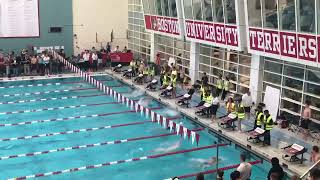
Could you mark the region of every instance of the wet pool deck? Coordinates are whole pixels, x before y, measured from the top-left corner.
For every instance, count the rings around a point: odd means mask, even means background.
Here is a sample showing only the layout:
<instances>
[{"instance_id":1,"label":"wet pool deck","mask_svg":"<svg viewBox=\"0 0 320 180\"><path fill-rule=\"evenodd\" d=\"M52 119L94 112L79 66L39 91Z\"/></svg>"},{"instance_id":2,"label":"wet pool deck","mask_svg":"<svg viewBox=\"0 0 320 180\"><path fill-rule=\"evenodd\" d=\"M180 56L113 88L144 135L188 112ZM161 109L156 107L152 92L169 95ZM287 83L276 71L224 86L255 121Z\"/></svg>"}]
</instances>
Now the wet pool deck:
<instances>
[{"instance_id":1,"label":"wet pool deck","mask_svg":"<svg viewBox=\"0 0 320 180\"><path fill-rule=\"evenodd\" d=\"M278 127L274 127L272 131L271 136L272 146L264 146L248 142L247 139L248 135L242 132L227 130L222 128L218 126L217 122L212 123L211 119L202 118L195 115L196 108L187 108L181 107L176 105L176 100L163 98L159 96L159 91L146 91L146 90L145 85L141 85L133 84L131 79L122 78L121 74L114 74L111 70L107 70L106 72L129 85L133 86L140 90L145 91L149 95L167 105L171 108L175 109L181 112L190 117L194 120L217 133L218 133L246 149L252 151L266 159L270 160L272 157L276 157L280 160L280 164L282 164L290 173L294 173L300 176L306 172L311 166L309 159L310 154L309 153L312 146L317 144L319 142L313 142L310 140L303 140L301 136L291 132L286 129L281 129ZM305 158L307 159L303 164L293 163L283 160L282 156L283 152L282 148L289 145L295 143L302 145L308 149L308 153L305 153ZM253 119L252 122L246 121L242 123L242 129L247 130L252 129L253 123ZM182 89L178 89L178 94L182 95L185 93ZM223 111L224 107L220 107L218 111L217 116ZM192 101L195 103L196 99L200 97L193 97Z\"/></svg>"}]
</instances>

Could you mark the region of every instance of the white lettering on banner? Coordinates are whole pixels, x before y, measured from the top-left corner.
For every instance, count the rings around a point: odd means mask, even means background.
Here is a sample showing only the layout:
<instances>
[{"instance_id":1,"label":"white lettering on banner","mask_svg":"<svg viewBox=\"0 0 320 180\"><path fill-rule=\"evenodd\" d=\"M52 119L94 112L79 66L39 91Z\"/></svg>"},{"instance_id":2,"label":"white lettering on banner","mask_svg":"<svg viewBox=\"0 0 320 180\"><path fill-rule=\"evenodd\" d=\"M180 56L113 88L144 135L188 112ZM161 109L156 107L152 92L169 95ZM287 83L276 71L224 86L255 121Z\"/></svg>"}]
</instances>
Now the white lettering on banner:
<instances>
[{"instance_id":1,"label":"white lettering on banner","mask_svg":"<svg viewBox=\"0 0 320 180\"><path fill-rule=\"evenodd\" d=\"M249 31L249 35L251 39L251 41L252 41L250 45L251 45L252 48L255 48L256 47L256 43L253 41L255 40L257 35L257 31Z\"/></svg>"},{"instance_id":2,"label":"white lettering on banner","mask_svg":"<svg viewBox=\"0 0 320 180\"><path fill-rule=\"evenodd\" d=\"M264 35L263 32L257 32L257 36L258 40L257 38L258 42L258 48L263 49L264 47L263 38L264 40L263 35Z\"/></svg>"},{"instance_id":3,"label":"white lettering on banner","mask_svg":"<svg viewBox=\"0 0 320 180\"><path fill-rule=\"evenodd\" d=\"M289 32L285 32L252 28L249 29L250 47L251 50L260 51L266 53L270 53L280 55L286 57L298 58L302 60L306 60L316 62L318 57L320 63L320 59L318 55L318 48L320 45L319 41L317 45L317 39L316 41L317 36L308 34L302 34ZM226 31L226 33L230 31Z\"/></svg>"},{"instance_id":4,"label":"white lettering on banner","mask_svg":"<svg viewBox=\"0 0 320 180\"><path fill-rule=\"evenodd\" d=\"M194 21L186 20L185 23L186 34L188 38L192 38L207 41L230 45L233 46L238 46L238 31L236 26L227 26L219 24L207 23Z\"/></svg>"},{"instance_id":5,"label":"white lettering on banner","mask_svg":"<svg viewBox=\"0 0 320 180\"><path fill-rule=\"evenodd\" d=\"M269 33L265 33L265 50L272 50L271 45L271 34Z\"/></svg>"},{"instance_id":6,"label":"white lettering on banner","mask_svg":"<svg viewBox=\"0 0 320 180\"><path fill-rule=\"evenodd\" d=\"M311 51L307 54L309 54L309 58L313 58L312 59L316 58L317 54L316 39L309 39L308 46L310 50Z\"/></svg>"},{"instance_id":7,"label":"white lettering on banner","mask_svg":"<svg viewBox=\"0 0 320 180\"><path fill-rule=\"evenodd\" d=\"M300 37L298 38L300 46L298 47L300 48L299 52L299 56L307 56L307 44L306 40L307 42L306 38Z\"/></svg>"},{"instance_id":8,"label":"white lettering on banner","mask_svg":"<svg viewBox=\"0 0 320 180\"><path fill-rule=\"evenodd\" d=\"M272 38L273 44L273 51L275 52L279 52L280 50L280 43L279 39L280 39L278 34L273 34L273 40Z\"/></svg>"},{"instance_id":9,"label":"white lettering on banner","mask_svg":"<svg viewBox=\"0 0 320 180\"><path fill-rule=\"evenodd\" d=\"M174 18L167 18L159 16L153 16L145 15L146 27L148 29L156 31L168 33L173 34L180 34L179 23L178 19Z\"/></svg>"}]
</instances>

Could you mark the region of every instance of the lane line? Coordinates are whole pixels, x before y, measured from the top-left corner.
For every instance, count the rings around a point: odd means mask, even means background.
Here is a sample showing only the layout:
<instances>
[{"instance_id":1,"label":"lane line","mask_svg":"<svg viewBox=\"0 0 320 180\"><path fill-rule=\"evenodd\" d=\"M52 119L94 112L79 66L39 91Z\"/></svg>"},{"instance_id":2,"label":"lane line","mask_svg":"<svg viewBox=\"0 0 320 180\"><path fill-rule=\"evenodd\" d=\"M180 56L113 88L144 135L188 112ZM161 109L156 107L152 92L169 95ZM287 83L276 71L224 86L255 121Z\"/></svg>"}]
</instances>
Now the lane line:
<instances>
[{"instance_id":1,"label":"lane line","mask_svg":"<svg viewBox=\"0 0 320 180\"><path fill-rule=\"evenodd\" d=\"M53 90L49 91L37 92L26 93L18 94L20 93L14 94L10 94L0 95L0 97L10 97L25 96L36 95L47 94L54 93L69 92L81 91L90 90L97 90L97 88L77 88L79 89L74 89L58 90Z\"/></svg>"},{"instance_id":2,"label":"lane line","mask_svg":"<svg viewBox=\"0 0 320 180\"><path fill-rule=\"evenodd\" d=\"M10 88L8 89L17 88L33 87L51 86L57 86L67 84L72 84L87 83L84 81L76 81L72 82L68 82L54 83L45 83L35 84L21 85L5 86L0 86L0 89L5 89ZM109 79L105 80L98 80L102 82L113 81L113 79Z\"/></svg>"},{"instance_id":3,"label":"lane line","mask_svg":"<svg viewBox=\"0 0 320 180\"><path fill-rule=\"evenodd\" d=\"M34 112L51 111L55 110L70 109L83 107L98 106L110 104L120 104L120 102L107 102L105 103L86 104L79 105L65 106L57 107L47 108L39 109L27 110L23 110L7 112L1 112L0 115L16 114L27 113Z\"/></svg>"},{"instance_id":4,"label":"lane line","mask_svg":"<svg viewBox=\"0 0 320 180\"><path fill-rule=\"evenodd\" d=\"M92 128L88 128L73 130L66 131L62 132L58 132L42 134L25 136L10 138L6 138L0 139L0 142L7 141L24 140L29 139L33 139L43 137L48 137L60 135L72 134L76 133L94 131L108 129L116 128L121 127L144 124L152 122L153 121L139 121L141 122L136 122L123 124L113 125L98 127Z\"/></svg>"},{"instance_id":5,"label":"lane line","mask_svg":"<svg viewBox=\"0 0 320 180\"><path fill-rule=\"evenodd\" d=\"M88 128L76 130L72 130L64 132L58 132L45 134L35 135L24 136L20 137L8 138L4 138L0 139L0 142L7 141L11 141L20 140L37 138L42 137L54 136L59 135L66 134L70 134L82 132L93 131L105 129L114 128L131 125L142 124L149 122L153 122L151 121L141 121L143 122L139 122L124 124L116 125L106 126L94 128ZM131 113L136 113L136 111L132 110L127 110L117 114ZM156 107L158 108L149 108L153 110L157 109L161 109L161 107ZM102 115L96 115L99 116L105 116L105 114L100 114ZM91 116L95 117L97 116L93 115ZM114 113L112 114L116 114L117 113ZM110 115L109 113L108 115ZM80 115L79 117L81 117Z\"/></svg>"},{"instance_id":6,"label":"lane line","mask_svg":"<svg viewBox=\"0 0 320 180\"><path fill-rule=\"evenodd\" d=\"M92 94L94 95L89 95L73 96L69 96L48 98L40 98L38 99L24 100L10 101L0 102L0 105L5 104L17 104L21 103L38 102L54 100L58 100L73 99L85 98L90 97L107 96L109 95L105 94Z\"/></svg>"},{"instance_id":7,"label":"lane line","mask_svg":"<svg viewBox=\"0 0 320 180\"><path fill-rule=\"evenodd\" d=\"M162 157L180 154L198 151L208 149L210 149L218 147L226 146L229 144L214 144L216 145L205 146L197 148L194 148L183 150L167 153L152 155L134 158L130 159L114 161L110 162L106 162L99 164L93 165L89 165L80 167L55 171L45 173L41 173L25 176L18 177L14 178L10 178L7 180L19 180L35 178L41 177L50 176L61 174L69 173L73 172L99 168L123 163L134 162L141 161L149 159L154 159Z\"/></svg>"},{"instance_id":8,"label":"lane line","mask_svg":"<svg viewBox=\"0 0 320 180\"><path fill-rule=\"evenodd\" d=\"M0 160L4 160L9 159L24 157L34 156L52 153L66 151L72 150L89 148L102 146L107 145L118 144L130 142L156 138L165 137L169 136L176 135L176 132L164 134L149 136L145 136L133 138L124 139L120 140L108 141L98 143L82 145L67 147L60 148L42 151L35 152L22 154L12 155L0 157ZM197 128L192 131L201 131L205 129L203 128Z\"/></svg>"},{"instance_id":9,"label":"lane line","mask_svg":"<svg viewBox=\"0 0 320 180\"><path fill-rule=\"evenodd\" d=\"M73 116L61 118L55 118L43 120L35 120L22 122L14 123L0 124L0 127L7 127L14 126L25 125L41 123L53 122L60 121L66 121L70 120L79 119L95 117L96 117L100 116L98 117L113 115L127 113L132 113L137 111L131 110L125 110L127 111L113 112L109 113L95 114L91 115Z\"/></svg>"}]
</instances>

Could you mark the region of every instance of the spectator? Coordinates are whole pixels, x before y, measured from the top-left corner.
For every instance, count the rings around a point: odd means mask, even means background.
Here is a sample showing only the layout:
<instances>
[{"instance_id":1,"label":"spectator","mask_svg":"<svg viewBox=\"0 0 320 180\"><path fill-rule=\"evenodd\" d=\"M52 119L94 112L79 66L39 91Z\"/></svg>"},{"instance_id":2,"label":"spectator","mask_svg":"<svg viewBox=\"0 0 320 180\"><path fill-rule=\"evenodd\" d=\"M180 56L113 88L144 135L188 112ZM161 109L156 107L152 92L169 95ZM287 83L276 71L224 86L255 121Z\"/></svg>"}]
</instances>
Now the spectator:
<instances>
[{"instance_id":1,"label":"spectator","mask_svg":"<svg viewBox=\"0 0 320 180\"><path fill-rule=\"evenodd\" d=\"M222 100L224 101L226 96L229 92L230 88L230 81L228 77L225 77L225 80L223 82L223 89L221 99Z\"/></svg>"},{"instance_id":2,"label":"spectator","mask_svg":"<svg viewBox=\"0 0 320 180\"><path fill-rule=\"evenodd\" d=\"M43 60L44 64L44 66L45 74L48 75L50 74L49 67L50 60L51 60L48 54L44 54Z\"/></svg>"},{"instance_id":3,"label":"spectator","mask_svg":"<svg viewBox=\"0 0 320 180\"><path fill-rule=\"evenodd\" d=\"M204 180L204 174L202 173L198 173L200 174L197 174L196 180Z\"/></svg>"},{"instance_id":4,"label":"spectator","mask_svg":"<svg viewBox=\"0 0 320 180\"><path fill-rule=\"evenodd\" d=\"M119 52L119 46L116 46L116 49L115 47L114 52Z\"/></svg>"},{"instance_id":5,"label":"spectator","mask_svg":"<svg viewBox=\"0 0 320 180\"><path fill-rule=\"evenodd\" d=\"M230 175L230 179L233 180L241 180L241 176L239 171L233 171Z\"/></svg>"},{"instance_id":6,"label":"spectator","mask_svg":"<svg viewBox=\"0 0 320 180\"><path fill-rule=\"evenodd\" d=\"M309 180L319 180L320 178L320 169L316 168L312 169L310 172L310 176Z\"/></svg>"},{"instance_id":7,"label":"spectator","mask_svg":"<svg viewBox=\"0 0 320 180\"><path fill-rule=\"evenodd\" d=\"M111 52L111 46L109 41L106 46L106 52L109 53Z\"/></svg>"},{"instance_id":8,"label":"spectator","mask_svg":"<svg viewBox=\"0 0 320 180\"><path fill-rule=\"evenodd\" d=\"M93 71L97 71L98 60L98 56L96 52L92 52L91 59L92 59L91 64L91 70Z\"/></svg>"},{"instance_id":9,"label":"spectator","mask_svg":"<svg viewBox=\"0 0 320 180\"><path fill-rule=\"evenodd\" d=\"M276 173L278 176L280 180L282 180L284 176L284 172L282 167L281 167L279 163L279 159L275 157L271 159L272 168L270 170L268 174L268 175L267 179L270 180L271 180L271 174Z\"/></svg>"},{"instance_id":10,"label":"spectator","mask_svg":"<svg viewBox=\"0 0 320 180\"><path fill-rule=\"evenodd\" d=\"M241 180L248 180L250 179L252 167L251 164L247 163L246 160L246 156L245 154L241 154L240 157L240 162L241 162L237 169L238 172L239 170L240 174Z\"/></svg>"},{"instance_id":11,"label":"spectator","mask_svg":"<svg viewBox=\"0 0 320 180\"><path fill-rule=\"evenodd\" d=\"M206 73L207 72L204 72L202 77L201 80L203 85L207 86L208 84L208 77Z\"/></svg>"},{"instance_id":12,"label":"spectator","mask_svg":"<svg viewBox=\"0 0 320 180\"><path fill-rule=\"evenodd\" d=\"M24 70L24 75L29 75L30 73L30 58L28 54L26 54L25 53L24 58L22 62Z\"/></svg>"},{"instance_id":13,"label":"spectator","mask_svg":"<svg viewBox=\"0 0 320 180\"><path fill-rule=\"evenodd\" d=\"M251 109L251 107L253 103L250 91L248 90L242 97L242 104L244 107L246 115L246 118L247 120L250 119Z\"/></svg>"},{"instance_id":14,"label":"spectator","mask_svg":"<svg viewBox=\"0 0 320 180\"><path fill-rule=\"evenodd\" d=\"M126 46L125 46L122 52L125 53L129 52L128 51Z\"/></svg>"},{"instance_id":15,"label":"spectator","mask_svg":"<svg viewBox=\"0 0 320 180\"><path fill-rule=\"evenodd\" d=\"M301 115L301 119L300 123L301 122L300 126L304 129L304 133L303 131L304 137L303 137L306 141L308 134L309 136L309 127L311 115L311 110L309 106L310 106L310 102L308 99L305 103L305 106L302 114Z\"/></svg>"},{"instance_id":16,"label":"spectator","mask_svg":"<svg viewBox=\"0 0 320 180\"><path fill-rule=\"evenodd\" d=\"M223 179L224 173L224 171L220 171L220 169L217 173L217 178L215 179L219 180L223 180L224 178Z\"/></svg>"},{"instance_id":17,"label":"spectator","mask_svg":"<svg viewBox=\"0 0 320 180\"><path fill-rule=\"evenodd\" d=\"M313 146L312 149L310 157L310 160L313 164L318 162L320 159L319 147L317 146Z\"/></svg>"}]
</instances>

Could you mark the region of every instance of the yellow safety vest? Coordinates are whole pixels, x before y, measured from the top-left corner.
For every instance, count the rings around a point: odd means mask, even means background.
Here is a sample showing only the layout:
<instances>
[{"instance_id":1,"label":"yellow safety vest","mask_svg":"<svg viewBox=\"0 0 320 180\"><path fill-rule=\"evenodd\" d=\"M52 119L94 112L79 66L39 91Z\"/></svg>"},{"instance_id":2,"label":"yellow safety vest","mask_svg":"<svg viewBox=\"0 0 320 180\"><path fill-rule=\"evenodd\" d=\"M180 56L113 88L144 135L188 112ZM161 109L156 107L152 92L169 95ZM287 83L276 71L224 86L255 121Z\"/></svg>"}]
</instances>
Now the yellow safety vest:
<instances>
[{"instance_id":1,"label":"yellow safety vest","mask_svg":"<svg viewBox=\"0 0 320 180\"><path fill-rule=\"evenodd\" d=\"M239 105L237 111L237 113L238 119L243 120L245 117L245 110L243 105Z\"/></svg>"},{"instance_id":2,"label":"yellow safety vest","mask_svg":"<svg viewBox=\"0 0 320 180\"><path fill-rule=\"evenodd\" d=\"M217 88L219 89L223 89L222 79L218 79L217 82Z\"/></svg>"},{"instance_id":3,"label":"yellow safety vest","mask_svg":"<svg viewBox=\"0 0 320 180\"><path fill-rule=\"evenodd\" d=\"M144 75L148 75L148 69L144 69L143 72Z\"/></svg>"},{"instance_id":4,"label":"yellow safety vest","mask_svg":"<svg viewBox=\"0 0 320 180\"><path fill-rule=\"evenodd\" d=\"M269 130L268 131L272 130L274 122L273 124L273 121L271 115L269 115L268 119L266 116L264 117L265 121L265 130Z\"/></svg>"},{"instance_id":5,"label":"yellow safety vest","mask_svg":"<svg viewBox=\"0 0 320 180\"><path fill-rule=\"evenodd\" d=\"M232 113L235 112L235 104L233 103L229 103L229 101L226 105L226 107L227 111Z\"/></svg>"},{"instance_id":6,"label":"yellow safety vest","mask_svg":"<svg viewBox=\"0 0 320 180\"><path fill-rule=\"evenodd\" d=\"M262 118L264 114L261 112L256 112L256 116L257 114L256 119L256 125L261 126L263 123L263 119L260 118Z\"/></svg>"},{"instance_id":7,"label":"yellow safety vest","mask_svg":"<svg viewBox=\"0 0 320 180\"><path fill-rule=\"evenodd\" d=\"M205 98L205 102L209 104L211 104L213 99L213 97L214 96L210 95L209 96Z\"/></svg>"},{"instance_id":8,"label":"yellow safety vest","mask_svg":"<svg viewBox=\"0 0 320 180\"><path fill-rule=\"evenodd\" d=\"M171 82L173 87L176 87L177 83L177 76L172 76L171 78Z\"/></svg>"},{"instance_id":9,"label":"yellow safety vest","mask_svg":"<svg viewBox=\"0 0 320 180\"><path fill-rule=\"evenodd\" d=\"M168 75L165 74L163 78L163 85L164 85L168 86L169 84L169 79Z\"/></svg>"},{"instance_id":10,"label":"yellow safety vest","mask_svg":"<svg viewBox=\"0 0 320 180\"><path fill-rule=\"evenodd\" d=\"M224 89L225 91L229 91L229 84L230 82L226 80L224 82Z\"/></svg>"},{"instance_id":11,"label":"yellow safety vest","mask_svg":"<svg viewBox=\"0 0 320 180\"><path fill-rule=\"evenodd\" d=\"M149 74L152 76L154 76L155 70L154 72L154 67L149 69Z\"/></svg>"}]
</instances>

